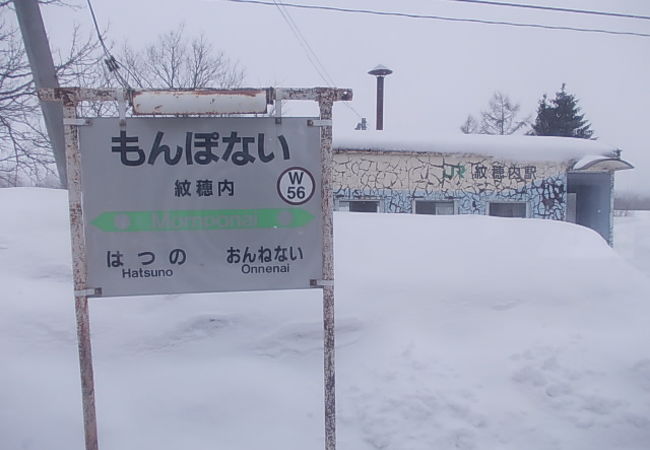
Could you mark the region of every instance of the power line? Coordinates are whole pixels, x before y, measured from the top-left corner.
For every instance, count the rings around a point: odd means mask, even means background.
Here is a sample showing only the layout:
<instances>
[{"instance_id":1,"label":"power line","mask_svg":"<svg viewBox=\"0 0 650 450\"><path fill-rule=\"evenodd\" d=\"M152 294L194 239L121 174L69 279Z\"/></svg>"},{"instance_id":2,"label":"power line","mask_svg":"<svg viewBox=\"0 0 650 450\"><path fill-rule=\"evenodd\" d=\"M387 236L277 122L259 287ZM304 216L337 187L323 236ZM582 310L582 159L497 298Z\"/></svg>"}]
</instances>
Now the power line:
<instances>
[{"instance_id":1,"label":"power line","mask_svg":"<svg viewBox=\"0 0 650 450\"><path fill-rule=\"evenodd\" d=\"M548 11L595 15L612 17L645 20L650 20L650 16L603 11L586 10L567 8L547 6L502 2L483 0L446 0L448 1L459 2L497 6L523 8Z\"/></svg>"},{"instance_id":2,"label":"power line","mask_svg":"<svg viewBox=\"0 0 650 450\"><path fill-rule=\"evenodd\" d=\"M417 19L434 20L454 22L475 23L494 25L509 26L523 28L531 28L595 33L615 35L621 35L641 37L650 37L650 34L637 32L625 31L617 31L593 28L583 28L563 26L557 26L529 23L524 23L467 18L461 18L433 15L400 12L396 11L386 11L363 9L358 9L328 6L316 5L309 5L289 3L283 3L284 6L293 8L362 14ZM261 0L221 0L235 3L274 6L274 3Z\"/></svg>"},{"instance_id":3,"label":"power line","mask_svg":"<svg viewBox=\"0 0 650 450\"><path fill-rule=\"evenodd\" d=\"M283 9L284 4L279 0L272 0L299 43L303 48L309 61L322 79L330 87L334 87L336 84L324 65L303 34L297 24L293 19L288 10ZM362 117L352 106L345 102L343 104L360 118Z\"/></svg>"},{"instance_id":4,"label":"power line","mask_svg":"<svg viewBox=\"0 0 650 450\"><path fill-rule=\"evenodd\" d=\"M273 0L273 2L294 35L295 38L304 50L309 61L319 75L330 87L334 84L326 69L303 35L295 22L290 15L288 11L286 11L282 8L283 4L279 1Z\"/></svg>"},{"instance_id":5,"label":"power line","mask_svg":"<svg viewBox=\"0 0 650 450\"><path fill-rule=\"evenodd\" d=\"M111 54L104 41L99 28L91 1L92 0L86 0L89 8L96 33L97 33L98 39L106 57L105 62L110 73L113 73L116 78L122 87L128 90L130 89L128 82L122 76L119 72L120 65L114 56Z\"/></svg>"}]
</instances>

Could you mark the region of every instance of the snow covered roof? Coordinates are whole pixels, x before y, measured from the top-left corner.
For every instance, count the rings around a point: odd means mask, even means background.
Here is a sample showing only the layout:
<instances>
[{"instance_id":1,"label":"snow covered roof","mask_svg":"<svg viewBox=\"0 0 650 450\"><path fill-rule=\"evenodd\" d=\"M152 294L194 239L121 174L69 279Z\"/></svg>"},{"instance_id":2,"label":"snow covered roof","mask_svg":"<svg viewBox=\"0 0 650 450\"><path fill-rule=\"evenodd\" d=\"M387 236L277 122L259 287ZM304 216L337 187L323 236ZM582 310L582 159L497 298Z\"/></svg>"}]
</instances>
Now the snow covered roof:
<instances>
[{"instance_id":1,"label":"snow covered roof","mask_svg":"<svg viewBox=\"0 0 650 450\"><path fill-rule=\"evenodd\" d=\"M611 171L632 169L633 167L630 163L619 158L610 157L599 155L586 155L575 163L572 169L578 171Z\"/></svg>"},{"instance_id":2,"label":"snow covered roof","mask_svg":"<svg viewBox=\"0 0 650 450\"><path fill-rule=\"evenodd\" d=\"M466 134L417 136L403 132L383 131L355 131L342 136L334 135L333 146L335 150L366 150L400 152L419 152L477 154L512 160L533 161L564 161L577 160L589 155L615 157L618 148L599 141L575 138L539 136Z\"/></svg>"}]
</instances>

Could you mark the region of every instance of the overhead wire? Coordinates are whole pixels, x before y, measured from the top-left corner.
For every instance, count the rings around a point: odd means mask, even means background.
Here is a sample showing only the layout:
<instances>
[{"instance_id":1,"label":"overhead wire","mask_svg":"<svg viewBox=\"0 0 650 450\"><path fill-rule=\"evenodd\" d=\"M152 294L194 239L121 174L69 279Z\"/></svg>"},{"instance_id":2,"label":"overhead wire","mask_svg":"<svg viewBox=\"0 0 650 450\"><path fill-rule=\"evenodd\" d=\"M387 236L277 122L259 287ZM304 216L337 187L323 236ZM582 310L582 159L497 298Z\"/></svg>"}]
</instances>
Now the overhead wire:
<instances>
[{"instance_id":1,"label":"overhead wire","mask_svg":"<svg viewBox=\"0 0 650 450\"><path fill-rule=\"evenodd\" d=\"M293 8L357 14L363 14L381 16L443 21L465 23L473 23L516 27L523 28L532 28L550 30L556 30L595 33L623 36L631 36L649 38L650 34L630 31L619 31L596 28L587 28L553 25L547 25L535 23L526 23L506 21L469 18L462 18L436 15L377 10L339 7L319 5L309 5L294 3L282 3L286 7ZM274 3L262 0L221 0L234 3L273 6Z\"/></svg>"},{"instance_id":2,"label":"overhead wire","mask_svg":"<svg viewBox=\"0 0 650 450\"><path fill-rule=\"evenodd\" d=\"M91 0L87 0L88 7L91 14L92 20L101 46L104 52L106 58L104 61L110 73L112 73L116 78L118 82L124 89L129 90L131 89L128 82L119 72L120 67L122 67L116 59L111 53L106 45L99 28L95 13L92 5Z\"/></svg>"},{"instance_id":3,"label":"overhead wire","mask_svg":"<svg viewBox=\"0 0 650 450\"><path fill-rule=\"evenodd\" d=\"M501 2L489 0L446 0L453 2L458 2L496 6L510 7L531 9L547 11L571 13L581 14L596 15L610 17L644 20L650 20L650 16L604 11L587 10L570 8L537 5L531 4L523 4L507 2Z\"/></svg>"},{"instance_id":4,"label":"overhead wire","mask_svg":"<svg viewBox=\"0 0 650 450\"><path fill-rule=\"evenodd\" d=\"M301 31L298 25L294 20L288 10L283 9L284 3L279 0L272 0L275 5L297 40L303 48L308 59L323 81L330 87L335 87L336 84L319 57ZM360 118L362 118L361 114L353 107L346 102L343 104Z\"/></svg>"},{"instance_id":5,"label":"overhead wire","mask_svg":"<svg viewBox=\"0 0 650 450\"><path fill-rule=\"evenodd\" d=\"M303 49L309 61L322 79L329 85L332 85L331 78L308 42L287 11L282 8L282 3L275 0L273 2L282 16L282 17L289 27L294 36Z\"/></svg>"}]
</instances>

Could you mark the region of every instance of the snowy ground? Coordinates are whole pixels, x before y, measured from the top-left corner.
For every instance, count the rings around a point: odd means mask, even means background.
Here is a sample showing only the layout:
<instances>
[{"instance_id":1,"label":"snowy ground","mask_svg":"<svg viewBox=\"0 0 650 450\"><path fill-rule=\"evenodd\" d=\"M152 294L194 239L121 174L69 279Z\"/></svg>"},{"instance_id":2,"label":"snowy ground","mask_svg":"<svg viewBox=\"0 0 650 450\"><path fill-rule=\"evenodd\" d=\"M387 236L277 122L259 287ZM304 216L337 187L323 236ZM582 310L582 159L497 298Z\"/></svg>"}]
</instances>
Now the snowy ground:
<instances>
[{"instance_id":1,"label":"snowy ground","mask_svg":"<svg viewBox=\"0 0 650 450\"><path fill-rule=\"evenodd\" d=\"M626 216L619 217L615 217L615 249L627 260L640 270L650 276L650 211L628 211Z\"/></svg>"},{"instance_id":2,"label":"snowy ground","mask_svg":"<svg viewBox=\"0 0 650 450\"><path fill-rule=\"evenodd\" d=\"M335 216L337 332L338 449L370 450L479 449L647 450L650 446L650 216L642 214L618 219L616 252L591 230L565 223L471 216L441 217L341 213ZM319 291L166 296L91 300L91 308L100 444L102 450L300 449L323 448L321 311ZM0 189L0 287L0 450L83 449L81 406L72 295L65 191L26 189Z\"/></svg>"}]
</instances>

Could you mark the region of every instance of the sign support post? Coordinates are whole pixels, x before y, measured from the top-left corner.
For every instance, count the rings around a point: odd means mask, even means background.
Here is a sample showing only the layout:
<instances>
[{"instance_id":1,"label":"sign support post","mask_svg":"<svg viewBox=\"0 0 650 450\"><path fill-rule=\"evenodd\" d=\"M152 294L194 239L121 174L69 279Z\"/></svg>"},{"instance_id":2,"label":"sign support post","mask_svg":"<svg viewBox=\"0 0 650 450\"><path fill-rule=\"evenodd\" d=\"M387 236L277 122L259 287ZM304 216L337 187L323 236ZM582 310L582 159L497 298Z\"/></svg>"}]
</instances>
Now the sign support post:
<instances>
[{"instance_id":1,"label":"sign support post","mask_svg":"<svg viewBox=\"0 0 650 450\"><path fill-rule=\"evenodd\" d=\"M323 259L322 270L323 276L322 280L313 280L315 285L323 289L324 359L325 438L325 450L336 450L336 415L335 392L335 333L334 288L333 222L333 200L332 177L333 154L332 149L332 108L335 101L351 100L352 92L348 90L321 88L314 89L276 89L276 99L305 100L316 100L319 104L321 133L322 207Z\"/></svg>"},{"instance_id":2,"label":"sign support post","mask_svg":"<svg viewBox=\"0 0 650 450\"><path fill-rule=\"evenodd\" d=\"M83 215L81 199L81 166L77 125L72 125L76 120L76 99L67 97L64 101L64 128L66 147L66 159L72 252L75 304L78 344L82 393L82 402L84 422L85 446L87 450L98 450L98 443L94 386L94 379L89 321L88 294L86 283L87 275L86 254L83 224Z\"/></svg>"},{"instance_id":3,"label":"sign support post","mask_svg":"<svg viewBox=\"0 0 650 450\"><path fill-rule=\"evenodd\" d=\"M324 350L324 386L325 408L325 450L336 450L336 418L335 395L335 326L334 301L333 218L332 165L333 160L332 151L332 128L331 124L333 101L331 95L319 97L320 120L330 122L321 127L321 155L322 177L322 212L323 234L323 278L322 282L323 296Z\"/></svg>"}]
</instances>

